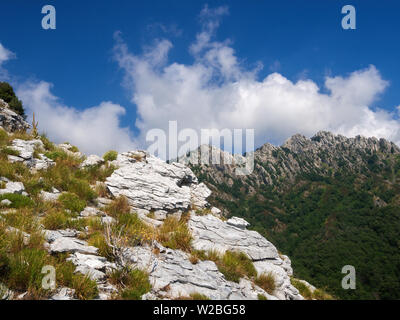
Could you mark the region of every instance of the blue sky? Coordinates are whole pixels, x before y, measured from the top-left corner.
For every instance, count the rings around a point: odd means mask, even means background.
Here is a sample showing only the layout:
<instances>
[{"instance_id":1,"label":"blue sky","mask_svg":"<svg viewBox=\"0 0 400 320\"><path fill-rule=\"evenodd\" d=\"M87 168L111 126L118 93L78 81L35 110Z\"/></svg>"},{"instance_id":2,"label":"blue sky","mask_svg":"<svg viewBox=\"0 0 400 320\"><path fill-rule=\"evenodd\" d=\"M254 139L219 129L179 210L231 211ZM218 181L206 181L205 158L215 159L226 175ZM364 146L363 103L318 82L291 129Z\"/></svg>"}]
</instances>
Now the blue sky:
<instances>
[{"instance_id":1,"label":"blue sky","mask_svg":"<svg viewBox=\"0 0 400 320\"><path fill-rule=\"evenodd\" d=\"M316 103L325 103L324 93L333 96L325 85L326 78L349 80L352 73L364 70L359 79L354 75L354 82L361 83L372 94L365 101L361 98L336 98L361 107L367 107L370 113L382 108L387 113L359 124L355 120L360 109L349 111L354 117L354 122L341 126L338 119L312 127L288 122L288 130L266 129L248 119L242 127L253 126L256 130L256 145L265 142L282 143L289 135L298 131L308 136L318 129L328 129L349 135L358 133L369 135L368 123L372 123L371 134L399 141L396 107L400 105L400 66L399 59L400 35L399 2L395 1L342 1L338 0L278 1L257 0L243 1L186 1L180 0L146 1L69 1L63 0L43 1L3 0L1 4L0 44L15 55L0 65L8 79L21 93L28 110L47 112L32 104L32 90L35 85L49 83L46 102L76 113L106 102L113 104L111 113L117 116L111 124L123 129L126 143L122 145L115 144L119 131L104 147L120 148L143 144L143 132L153 127L165 127L161 121L173 120L186 109L173 109L169 114L166 105L156 105L162 99L176 102L179 96L167 97L162 92L172 89L166 86L165 69L175 63L188 67L201 64L214 70L222 82L214 82L214 76L206 82L207 89L221 89L211 97L198 90L193 91L193 100L216 101L227 101L220 96L235 83L247 83L246 73L256 71L252 77L252 87L246 86L250 96L256 95L257 104L272 93L257 93L254 88L274 71L295 85L300 80L309 80L319 88ZM232 69L238 68L240 75L229 75L229 79L221 68L205 61L206 53L193 53L190 48L202 31L212 35L209 44L202 49L210 53L217 43L219 48L224 47L227 61L233 56L236 60ZM168 41L168 57L156 65L152 61L150 74L138 74L125 64L127 57L149 62L143 52L155 52L155 47L163 41ZM178 118L196 129L210 122L216 127L238 125L236 113L232 109L225 124L222 112L201 122ZM43 30L41 26L41 7L46 4L54 5L57 11L57 30ZM343 30L341 26L341 7L346 4L354 5L357 11L357 30ZM77 131L72 140L79 145L80 128L64 126L62 133L47 125L52 119L38 113L40 123L57 141L66 132ZM164 110L161 120L145 114L149 107L144 100L149 96L153 98L154 110ZM88 152L102 152L102 146L90 148L91 139L80 142ZM187 109L187 113L197 118L202 105ZM251 105L231 100L230 104L252 109ZM206 30L208 21L218 22L214 30ZM331 100L329 107L315 112L332 114ZM280 106L275 104L265 109L265 113L271 112ZM157 81L152 76L165 80L150 90ZM347 105L343 105L339 110L345 117ZM115 104L126 110L126 114L119 113ZM344 83L334 83L337 93ZM220 106L216 106L203 109L206 113ZM143 120L141 125L135 124L137 117ZM90 124L90 114L84 117ZM121 58L122 47L127 48ZM134 68L139 69L141 64L135 64ZM273 83L281 83L275 77ZM207 7L208 13L201 15ZM217 8L224 8L219 14ZM189 78L183 78L189 84ZM273 119L282 119L280 115ZM227 48L234 50L231 54Z\"/></svg>"}]
</instances>

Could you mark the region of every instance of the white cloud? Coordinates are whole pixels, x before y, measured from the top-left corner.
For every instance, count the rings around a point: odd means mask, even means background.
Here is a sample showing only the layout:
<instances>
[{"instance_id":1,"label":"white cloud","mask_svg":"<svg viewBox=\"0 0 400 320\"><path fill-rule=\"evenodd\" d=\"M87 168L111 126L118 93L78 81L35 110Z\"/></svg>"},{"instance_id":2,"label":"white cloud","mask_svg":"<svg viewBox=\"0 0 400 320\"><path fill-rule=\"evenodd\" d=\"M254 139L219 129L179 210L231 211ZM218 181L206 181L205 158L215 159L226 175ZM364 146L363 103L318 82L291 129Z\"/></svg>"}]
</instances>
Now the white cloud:
<instances>
[{"instance_id":1,"label":"white cloud","mask_svg":"<svg viewBox=\"0 0 400 320\"><path fill-rule=\"evenodd\" d=\"M147 131L154 128L168 129L168 120L177 120L180 128L192 128L196 130L203 128L252 128L256 130L256 146L268 142L281 143L293 134L300 133L310 136L321 130L328 130L350 136L361 134L367 136L384 137L400 143L400 126L394 115L384 110L374 110L370 107L388 85L374 66L359 70L343 77L327 77L325 81L325 94L313 80L305 79L294 82L278 73L272 73L262 80L258 79L257 70L245 70L237 57L230 41L219 42L213 40L222 15L228 13L226 8L210 10L207 6L201 13L202 29L189 49L193 57L193 63L189 64L168 61L168 53L173 44L167 40L160 41L141 55L132 54L120 39L116 43L114 50L116 60L125 72L127 84L132 95L132 102L137 105L139 118L136 123L141 132L140 139L143 143Z\"/></svg>"},{"instance_id":2,"label":"white cloud","mask_svg":"<svg viewBox=\"0 0 400 320\"><path fill-rule=\"evenodd\" d=\"M108 150L113 149L120 151L124 151L136 149L135 144L131 137L131 133L128 128L121 128L119 120L125 113L125 109L120 105L109 102L103 102L98 106L80 110L63 105L51 92L51 84L43 81L34 83L26 83L17 88L17 94L22 101L29 114L35 111L35 116L39 124L39 128L49 135L52 140L58 143L67 141L78 146L80 150L88 154L97 154L101 155Z\"/></svg>"},{"instance_id":3,"label":"white cloud","mask_svg":"<svg viewBox=\"0 0 400 320\"><path fill-rule=\"evenodd\" d=\"M1 67L2 63L10 59L15 57L15 54L10 51L7 49L0 43L0 65Z\"/></svg>"},{"instance_id":4,"label":"white cloud","mask_svg":"<svg viewBox=\"0 0 400 320\"><path fill-rule=\"evenodd\" d=\"M15 58L15 54L7 49L0 43L0 80L4 80L8 79L8 75L5 69L2 67L3 63L11 59Z\"/></svg>"}]
</instances>

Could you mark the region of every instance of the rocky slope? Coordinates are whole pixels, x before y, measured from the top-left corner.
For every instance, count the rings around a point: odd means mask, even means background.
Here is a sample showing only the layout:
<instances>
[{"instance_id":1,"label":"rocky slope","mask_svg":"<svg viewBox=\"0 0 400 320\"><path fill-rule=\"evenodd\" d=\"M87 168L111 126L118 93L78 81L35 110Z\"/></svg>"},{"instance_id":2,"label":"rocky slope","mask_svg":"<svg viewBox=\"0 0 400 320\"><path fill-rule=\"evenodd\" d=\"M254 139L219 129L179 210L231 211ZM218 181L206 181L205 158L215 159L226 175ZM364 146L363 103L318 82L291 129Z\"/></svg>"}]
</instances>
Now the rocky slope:
<instances>
[{"instance_id":1,"label":"rocky slope","mask_svg":"<svg viewBox=\"0 0 400 320\"><path fill-rule=\"evenodd\" d=\"M293 272L289 258L279 253L276 247L258 233L247 229L249 224L241 218L224 219L217 208L207 202L211 192L204 183L200 183L190 168L178 163L169 164L142 151L125 152L117 155L115 159L103 159L97 156L85 157L69 144L53 145L44 137L35 137L22 132L30 127L25 121L7 108L5 103L1 101L0 122L2 135L0 167L1 190L0 223L0 299L28 299L43 298L59 300L70 299L113 299L118 298L169 299L204 297L211 299L304 299L291 282ZM53 265L56 269L55 287L42 291L40 266ZM227 252L241 253L239 262L247 263L248 275L237 272L238 265L229 264ZM259 280L260 276L269 277L273 282L268 288ZM165 232L168 223L175 223L177 228ZM182 241L175 235L187 235ZM27 280L18 282L17 276ZM138 281L141 274L146 278ZM139 281L144 286L137 288Z\"/></svg>"}]
</instances>

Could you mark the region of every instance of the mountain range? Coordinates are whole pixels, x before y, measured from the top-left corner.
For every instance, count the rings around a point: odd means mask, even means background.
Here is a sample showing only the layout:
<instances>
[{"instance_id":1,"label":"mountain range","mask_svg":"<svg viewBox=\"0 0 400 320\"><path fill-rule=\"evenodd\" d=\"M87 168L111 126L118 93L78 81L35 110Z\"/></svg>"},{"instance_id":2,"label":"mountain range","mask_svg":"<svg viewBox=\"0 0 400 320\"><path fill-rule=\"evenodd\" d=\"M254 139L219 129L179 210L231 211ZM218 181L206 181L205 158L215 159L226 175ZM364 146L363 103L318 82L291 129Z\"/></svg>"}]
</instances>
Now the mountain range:
<instances>
[{"instance_id":1,"label":"mountain range","mask_svg":"<svg viewBox=\"0 0 400 320\"><path fill-rule=\"evenodd\" d=\"M342 299L400 299L400 242L398 236L400 232L400 150L397 145L384 139L357 137L351 138L326 132L319 132L309 139L296 133L281 146L266 144L254 151L254 169L251 174L242 176L235 174L235 166L223 162L233 163L228 153L211 146L204 145L180 158L181 162L188 163L190 159L200 159L200 154L207 151L215 158L220 158L220 164L189 163L193 171L213 192L209 201L224 211L228 216L232 215L244 218L251 223L251 228L258 231L292 259L295 275L309 281ZM356 290L344 290L341 285L342 269L346 265L353 265L356 271Z\"/></svg>"}]
</instances>

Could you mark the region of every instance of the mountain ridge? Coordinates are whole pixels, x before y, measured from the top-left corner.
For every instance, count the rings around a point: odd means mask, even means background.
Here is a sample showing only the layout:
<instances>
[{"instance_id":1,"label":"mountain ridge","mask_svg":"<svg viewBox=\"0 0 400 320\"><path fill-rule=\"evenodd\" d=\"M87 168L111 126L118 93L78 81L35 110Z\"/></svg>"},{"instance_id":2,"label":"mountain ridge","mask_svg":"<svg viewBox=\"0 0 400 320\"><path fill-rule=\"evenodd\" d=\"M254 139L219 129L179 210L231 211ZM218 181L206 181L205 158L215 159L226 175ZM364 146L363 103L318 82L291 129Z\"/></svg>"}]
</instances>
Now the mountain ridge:
<instances>
[{"instance_id":1,"label":"mountain ridge","mask_svg":"<svg viewBox=\"0 0 400 320\"><path fill-rule=\"evenodd\" d=\"M395 283L400 283L400 274L391 268L398 265L398 247L396 238L400 232L400 223L398 214L400 203L400 161L399 146L385 139L369 138L358 136L350 138L324 131L320 131L309 139L299 134L292 136L279 147L267 143L254 151L254 171L246 176L237 176L233 165L213 164L204 165L197 163L189 165L193 171L213 192L209 202L221 209L228 216L232 214L245 218L251 223L253 228L261 233L292 258L296 270L300 271L299 276L309 280L317 275L317 286L328 287L331 292L344 299L362 298L373 299L396 295L392 289L395 285L389 286L379 273L390 273L384 277ZM361 275L357 283L362 289L354 292L342 290L340 286L340 262L344 256L360 269ZM372 266L369 261L375 261L380 254L376 248L377 243L391 254L387 262L377 261L376 266ZM349 248L354 251L357 259L353 259L348 252L343 252L342 247ZM178 160L185 162L189 157L196 158L191 152ZM327 262L321 261L318 252L325 257ZM363 238L365 242L355 246L351 243L357 243ZM352 233L363 232L359 238ZM216 152L218 158L218 150L212 147Z\"/></svg>"}]
</instances>

